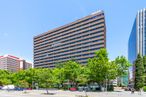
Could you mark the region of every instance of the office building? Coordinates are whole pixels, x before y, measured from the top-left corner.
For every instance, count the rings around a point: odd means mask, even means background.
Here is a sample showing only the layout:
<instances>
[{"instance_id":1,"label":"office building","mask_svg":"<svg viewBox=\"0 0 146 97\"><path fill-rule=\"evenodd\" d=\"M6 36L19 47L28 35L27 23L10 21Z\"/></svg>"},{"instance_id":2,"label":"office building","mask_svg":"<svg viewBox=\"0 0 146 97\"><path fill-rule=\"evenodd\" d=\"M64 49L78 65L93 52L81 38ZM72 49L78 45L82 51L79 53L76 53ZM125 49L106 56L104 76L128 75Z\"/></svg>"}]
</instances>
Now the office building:
<instances>
[{"instance_id":1,"label":"office building","mask_svg":"<svg viewBox=\"0 0 146 97\"><path fill-rule=\"evenodd\" d=\"M143 10L139 10L134 21L133 27L129 38L128 49L128 58L131 63L134 64L134 63L136 59L138 54L142 55L140 56L145 56L146 54L146 9L141 9ZM134 78L134 74L135 68L133 65L130 69L130 73L132 74L129 76Z\"/></svg>"},{"instance_id":2,"label":"office building","mask_svg":"<svg viewBox=\"0 0 146 97\"><path fill-rule=\"evenodd\" d=\"M34 37L34 67L47 67L51 68L55 67L55 65L60 63L63 62L73 59L82 64L86 64L88 59L94 57L95 53L94 55L95 51L96 51L102 48L106 48L106 32L105 19L104 12L102 11L97 11L87 16L70 23L52 30L49 30L49 31Z\"/></svg>"},{"instance_id":3,"label":"office building","mask_svg":"<svg viewBox=\"0 0 146 97\"><path fill-rule=\"evenodd\" d=\"M15 72L20 70L24 70L30 68L32 68L32 64L27 62L24 60L20 58L10 55L3 55L5 56L0 56L0 69L5 70L12 71L10 72Z\"/></svg>"}]
</instances>

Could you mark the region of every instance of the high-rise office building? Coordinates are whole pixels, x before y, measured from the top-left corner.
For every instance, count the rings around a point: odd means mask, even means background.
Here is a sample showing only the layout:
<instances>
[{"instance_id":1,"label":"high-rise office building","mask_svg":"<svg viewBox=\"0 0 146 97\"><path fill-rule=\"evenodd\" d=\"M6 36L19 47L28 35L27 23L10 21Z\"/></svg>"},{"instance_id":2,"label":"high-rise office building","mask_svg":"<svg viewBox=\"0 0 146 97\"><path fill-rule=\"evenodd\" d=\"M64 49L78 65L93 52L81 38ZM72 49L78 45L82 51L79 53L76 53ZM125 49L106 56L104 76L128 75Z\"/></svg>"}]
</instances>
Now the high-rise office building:
<instances>
[{"instance_id":1,"label":"high-rise office building","mask_svg":"<svg viewBox=\"0 0 146 97\"><path fill-rule=\"evenodd\" d=\"M94 57L94 52L102 48L106 48L106 30L104 12L102 11L97 11L87 16L68 24L49 31L34 37L34 67L47 67L51 68L55 67L55 64L57 64L61 62L65 62L65 61L73 59L82 64L86 64L88 59Z\"/></svg>"},{"instance_id":2,"label":"high-rise office building","mask_svg":"<svg viewBox=\"0 0 146 97\"><path fill-rule=\"evenodd\" d=\"M5 70L12 71L10 72L15 72L20 70L24 70L30 68L32 68L32 64L27 62L24 60L20 58L10 55L3 55L5 56L0 56L0 69Z\"/></svg>"},{"instance_id":3,"label":"high-rise office building","mask_svg":"<svg viewBox=\"0 0 146 97\"><path fill-rule=\"evenodd\" d=\"M131 63L134 64L135 61L138 54L140 54L142 56L146 55L146 9L141 9L143 10L139 10L134 21L133 27L129 38L128 49L128 58ZM133 65L130 69L130 71L134 72L135 69ZM134 75L133 76L134 78Z\"/></svg>"},{"instance_id":4,"label":"high-rise office building","mask_svg":"<svg viewBox=\"0 0 146 97\"><path fill-rule=\"evenodd\" d=\"M134 22L134 23L131 34L130 33L128 52L129 52L128 57L131 63L133 63L135 60L138 54L142 55L142 56L146 55L146 9L141 9L143 10L138 11L136 18Z\"/></svg>"}]
</instances>

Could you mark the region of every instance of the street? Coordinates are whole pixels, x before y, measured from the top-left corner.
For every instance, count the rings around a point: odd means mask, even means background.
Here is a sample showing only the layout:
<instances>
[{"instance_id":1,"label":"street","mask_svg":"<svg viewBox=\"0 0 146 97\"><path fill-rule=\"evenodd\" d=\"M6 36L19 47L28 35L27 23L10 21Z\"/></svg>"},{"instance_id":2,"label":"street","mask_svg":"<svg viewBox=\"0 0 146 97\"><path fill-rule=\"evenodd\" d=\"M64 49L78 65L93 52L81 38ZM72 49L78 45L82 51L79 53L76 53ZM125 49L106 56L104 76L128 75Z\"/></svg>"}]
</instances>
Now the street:
<instances>
[{"instance_id":1,"label":"street","mask_svg":"<svg viewBox=\"0 0 146 97\"><path fill-rule=\"evenodd\" d=\"M24 91L9 91L11 92L5 91L0 91L0 97L78 97L82 95L83 97L85 94L85 92L77 92L79 91L73 92L68 91L56 90L50 90L48 91L54 95L49 95L43 94L47 91L43 90L30 90L28 91L26 92L28 93L24 93ZM135 94L131 94L131 92L122 91L120 92L87 92L87 95L90 97L146 97L146 93L143 92L140 96L138 93L138 92L133 93Z\"/></svg>"}]
</instances>

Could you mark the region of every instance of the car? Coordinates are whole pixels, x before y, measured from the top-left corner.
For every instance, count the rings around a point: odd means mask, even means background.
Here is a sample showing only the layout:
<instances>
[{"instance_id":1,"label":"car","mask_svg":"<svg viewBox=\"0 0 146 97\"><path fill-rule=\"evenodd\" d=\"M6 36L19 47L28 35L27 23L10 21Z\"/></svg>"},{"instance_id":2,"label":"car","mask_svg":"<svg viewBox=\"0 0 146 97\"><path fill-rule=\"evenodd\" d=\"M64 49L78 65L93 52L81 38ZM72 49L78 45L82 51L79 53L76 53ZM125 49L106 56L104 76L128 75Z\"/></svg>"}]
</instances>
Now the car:
<instances>
[{"instance_id":1,"label":"car","mask_svg":"<svg viewBox=\"0 0 146 97\"><path fill-rule=\"evenodd\" d=\"M23 91L25 89L20 87L15 87L15 90L18 91Z\"/></svg>"},{"instance_id":2,"label":"car","mask_svg":"<svg viewBox=\"0 0 146 97\"><path fill-rule=\"evenodd\" d=\"M70 91L77 91L77 88L73 87L72 88L71 86Z\"/></svg>"},{"instance_id":3,"label":"car","mask_svg":"<svg viewBox=\"0 0 146 97\"><path fill-rule=\"evenodd\" d=\"M81 91L85 90L84 89L84 86L78 86L78 90Z\"/></svg>"},{"instance_id":4,"label":"car","mask_svg":"<svg viewBox=\"0 0 146 97\"><path fill-rule=\"evenodd\" d=\"M26 88L26 90L32 90L32 88Z\"/></svg>"},{"instance_id":5,"label":"car","mask_svg":"<svg viewBox=\"0 0 146 97\"><path fill-rule=\"evenodd\" d=\"M1 90L3 86L0 86L0 88Z\"/></svg>"},{"instance_id":6,"label":"car","mask_svg":"<svg viewBox=\"0 0 146 97\"><path fill-rule=\"evenodd\" d=\"M15 86L13 85L5 85L7 86L3 86L2 89L3 90L14 90L15 88Z\"/></svg>"}]
</instances>

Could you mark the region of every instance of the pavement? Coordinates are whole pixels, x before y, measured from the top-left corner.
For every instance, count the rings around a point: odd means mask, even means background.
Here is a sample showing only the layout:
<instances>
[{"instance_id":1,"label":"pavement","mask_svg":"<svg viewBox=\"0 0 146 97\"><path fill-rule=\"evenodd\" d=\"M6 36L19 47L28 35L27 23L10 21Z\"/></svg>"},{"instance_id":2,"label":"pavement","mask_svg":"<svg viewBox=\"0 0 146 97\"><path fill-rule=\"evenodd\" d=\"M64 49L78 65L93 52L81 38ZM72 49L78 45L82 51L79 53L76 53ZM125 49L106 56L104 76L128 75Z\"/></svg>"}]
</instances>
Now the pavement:
<instances>
[{"instance_id":1,"label":"pavement","mask_svg":"<svg viewBox=\"0 0 146 97\"><path fill-rule=\"evenodd\" d=\"M9 92L5 90L1 90L0 93L0 97L79 97L83 96L81 97L85 96L85 92L81 92L77 91L73 92L69 91L55 90L49 90L50 93L54 95L47 95L43 93L47 93L46 92L45 90L27 90L26 93L23 91L9 91ZM143 91L141 95L137 92L136 92L133 94L130 93L132 92L123 91L120 91L116 92L87 92L87 95L90 97L146 97L146 92L144 93Z\"/></svg>"}]
</instances>

